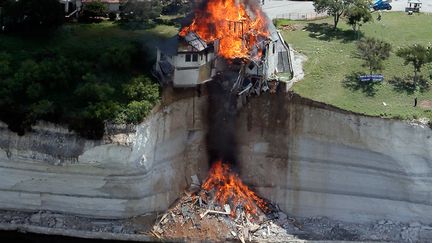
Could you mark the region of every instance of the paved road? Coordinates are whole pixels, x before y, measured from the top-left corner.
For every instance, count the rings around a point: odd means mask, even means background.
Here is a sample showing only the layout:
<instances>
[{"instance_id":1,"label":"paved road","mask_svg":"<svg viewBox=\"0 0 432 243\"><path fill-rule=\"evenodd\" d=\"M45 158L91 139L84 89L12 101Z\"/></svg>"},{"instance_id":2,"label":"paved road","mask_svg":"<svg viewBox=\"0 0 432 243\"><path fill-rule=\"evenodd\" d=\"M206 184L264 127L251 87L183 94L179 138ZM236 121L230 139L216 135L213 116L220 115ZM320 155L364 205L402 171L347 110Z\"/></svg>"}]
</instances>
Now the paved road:
<instances>
[{"instance_id":1,"label":"paved road","mask_svg":"<svg viewBox=\"0 0 432 243\"><path fill-rule=\"evenodd\" d=\"M287 1L281 0L277 1L273 0L263 0L265 1L263 6L262 7L264 11L268 16L271 19L284 16L289 16L291 13L291 17L292 16L300 14L313 14L315 13L314 8L312 4L312 1Z\"/></svg>"},{"instance_id":2,"label":"paved road","mask_svg":"<svg viewBox=\"0 0 432 243\"><path fill-rule=\"evenodd\" d=\"M298 1L276 0L265 0L264 4L262 7L264 11L271 19L279 17L297 19L295 18L301 19L313 17L316 14L313 6L312 1ZM391 4L393 7L391 11L404 11L407 4L407 0L393 0ZM432 0L422 0L423 3L421 11L424 12L432 12Z\"/></svg>"}]
</instances>

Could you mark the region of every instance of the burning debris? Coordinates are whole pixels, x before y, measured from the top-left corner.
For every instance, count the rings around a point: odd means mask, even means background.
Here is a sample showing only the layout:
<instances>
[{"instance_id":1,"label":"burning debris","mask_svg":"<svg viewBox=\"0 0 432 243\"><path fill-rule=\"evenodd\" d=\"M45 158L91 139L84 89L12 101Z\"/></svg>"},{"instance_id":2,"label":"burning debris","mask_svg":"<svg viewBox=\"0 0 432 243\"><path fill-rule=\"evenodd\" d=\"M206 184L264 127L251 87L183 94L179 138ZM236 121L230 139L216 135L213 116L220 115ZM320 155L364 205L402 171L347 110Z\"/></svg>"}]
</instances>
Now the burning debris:
<instances>
[{"instance_id":1,"label":"burning debris","mask_svg":"<svg viewBox=\"0 0 432 243\"><path fill-rule=\"evenodd\" d=\"M202 185L200 190L194 190L195 186L191 186L191 191L185 193L170 210L159 218L150 233L154 236L161 239L179 239L214 240L223 241L229 239L237 239L243 242L261 240L265 239L273 241L277 240L284 241L296 238L288 234L281 224L288 223L288 219L285 214L277 210L274 206L260 198L244 184L241 181L235 173L231 171L227 164L217 161L213 166L206 181ZM293 218L290 218L293 225L297 224L300 227Z\"/></svg>"},{"instance_id":2,"label":"burning debris","mask_svg":"<svg viewBox=\"0 0 432 243\"><path fill-rule=\"evenodd\" d=\"M258 5L246 0L208 0L195 9L191 23L183 27L177 36L169 41L161 52L158 48L157 59L154 69L154 74L159 80L162 85L173 84L174 87L195 87L210 81L214 81L216 76L229 74L232 85L231 92L241 95L259 94L268 90L268 82L277 83L281 81L287 82L292 73L292 67L289 48L271 21L267 18Z\"/></svg>"},{"instance_id":3,"label":"burning debris","mask_svg":"<svg viewBox=\"0 0 432 243\"><path fill-rule=\"evenodd\" d=\"M233 209L229 214L234 217L236 214L236 210L239 206L244 208L245 212L252 215L257 215L258 210L260 209L264 212L268 212L269 208L268 203L261 199L242 182L236 173L232 172L229 164L218 161L212 165L208 178L204 183L202 188L206 193L214 191L214 199L221 205L230 205Z\"/></svg>"},{"instance_id":4,"label":"burning debris","mask_svg":"<svg viewBox=\"0 0 432 243\"><path fill-rule=\"evenodd\" d=\"M183 37L188 35L188 33L192 32L196 33L199 37L207 43L211 43L217 40L219 41L218 51L218 55L227 59L244 58L248 59L257 58L262 54L263 43L269 35L267 19L260 8L254 5L245 3L241 1L231 0L213 0L205 2L203 7L196 10L194 18L191 24L181 30L179 35Z\"/></svg>"},{"instance_id":5,"label":"burning debris","mask_svg":"<svg viewBox=\"0 0 432 243\"><path fill-rule=\"evenodd\" d=\"M208 177L197 192L186 194L175 207L168 211L154 227L152 232L154 236L164 238L179 238L178 232L182 232L180 239L189 233L184 226L194 229L192 238L204 239L214 229L214 225L220 225L221 232L213 232L216 238L222 240L233 237L243 241L253 239L253 234L263 227L265 232L270 235L269 216L274 214L275 210L273 206L247 187L233 170L237 154L235 141L237 102L238 96L247 96L254 93L258 95L262 92L269 91L275 94L279 81L284 81L278 74L292 72L289 48L271 22L266 17L259 6L244 0L210 0L204 2L196 9L191 23L182 28L177 38L177 49L173 52L158 52L155 74L162 84L172 83L174 87L193 87L211 81L207 86L209 97L209 130L207 142L209 157L212 164Z\"/></svg>"}]
</instances>

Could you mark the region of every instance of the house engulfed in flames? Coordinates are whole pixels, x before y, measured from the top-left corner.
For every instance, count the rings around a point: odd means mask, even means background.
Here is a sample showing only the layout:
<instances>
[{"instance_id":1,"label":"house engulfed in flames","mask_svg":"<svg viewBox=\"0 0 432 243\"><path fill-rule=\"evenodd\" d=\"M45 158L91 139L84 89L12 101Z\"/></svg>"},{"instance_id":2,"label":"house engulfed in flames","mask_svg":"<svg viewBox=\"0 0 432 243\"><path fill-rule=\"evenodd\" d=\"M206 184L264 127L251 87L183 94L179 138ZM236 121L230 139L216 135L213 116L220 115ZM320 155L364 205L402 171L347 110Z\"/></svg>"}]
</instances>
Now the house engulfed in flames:
<instances>
[{"instance_id":1,"label":"house engulfed in flames","mask_svg":"<svg viewBox=\"0 0 432 243\"><path fill-rule=\"evenodd\" d=\"M269 82L287 81L292 75L292 67L290 51L289 47L271 21L268 21L261 9L255 9L246 11L249 7L234 0L210 0L207 9L201 10L195 14L195 18L189 26L183 28L179 33L164 50L157 49L157 59L154 69L154 74L162 85L171 84L175 87L195 87L209 81L214 80L217 75L230 73L231 80L235 80L232 90L239 93L254 92L259 93L263 90L267 90ZM224 5L221 10L222 15L218 20L217 11L217 6L212 8L211 1L215 5L223 1ZM233 18L228 17L231 9L236 16ZM227 1L232 3L232 9L226 6Z\"/></svg>"}]
</instances>

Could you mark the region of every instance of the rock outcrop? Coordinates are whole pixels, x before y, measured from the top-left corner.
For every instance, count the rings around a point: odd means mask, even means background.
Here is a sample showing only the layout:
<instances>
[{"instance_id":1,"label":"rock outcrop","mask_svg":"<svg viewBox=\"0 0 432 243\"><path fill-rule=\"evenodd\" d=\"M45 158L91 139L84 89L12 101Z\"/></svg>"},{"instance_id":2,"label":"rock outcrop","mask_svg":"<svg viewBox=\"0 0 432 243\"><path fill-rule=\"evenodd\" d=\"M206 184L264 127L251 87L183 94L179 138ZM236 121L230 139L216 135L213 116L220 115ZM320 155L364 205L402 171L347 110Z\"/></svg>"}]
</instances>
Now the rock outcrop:
<instances>
[{"instance_id":1,"label":"rock outcrop","mask_svg":"<svg viewBox=\"0 0 432 243\"><path fill-rule=\"evenodd\" d=\"M432 130L427 126L412 124L406 122L359 115L344 111L319 103L293 96L270 96L254 99L240 114L238 136L241 149L241 171L246 182L257 187L260 194L276 203L288 213L298 216L325 216L351 222L361 222L385 219L407 222L412 220L427 223L432 222L432 172Z\"/></svg>"},{"instance_id":2,"label":"rock outcrop","mask_svg":"<svg viewBox=\"0 0 432 243\"><path fill-rule=\"evenodd\" d=\"M237 135L241 175L245 182L256 188L261 195L276 203L289 214L297 216L322 216L352 222L366 222L384 218L402 222L417 221L427 224L432 222L432 149L432 130L428 127L395 120L382 119L354 114L289 94L266 95L252 98L239 113ZM103 139L98 141L86 140L62 127L44 124L33 127L33 131L21 137L7 130L3 123L0 127L0 208L16 210L47 210L82 215L90 217L123 218L150 212L163 211L177 198L190 182L191 175L197 174L203 180L208 170L206 146L206 97L190 97L175 101L153 114L145 121L132 129L111 129Z\"/></svg>"},{"instance_id":3,"label":"rock outcrop","mask_svg":"<svg viewBox=\"0 0 432 243\"><path fill-rule=\"evenodd\" d=\"M178 196L190 182L191 175L207 172L207 163L203 127L202 110L205 99L188 98L172 103L154 114L141 124L130 129L110 129L102 140L86 140L62 127L44 123L34 126L32 131L20 136L8 130L4 123L0 124L0 208L16 210L47 210L94 217L121 218L134 216L145 213L165 210Z\"/></svg>"}]
</instances>

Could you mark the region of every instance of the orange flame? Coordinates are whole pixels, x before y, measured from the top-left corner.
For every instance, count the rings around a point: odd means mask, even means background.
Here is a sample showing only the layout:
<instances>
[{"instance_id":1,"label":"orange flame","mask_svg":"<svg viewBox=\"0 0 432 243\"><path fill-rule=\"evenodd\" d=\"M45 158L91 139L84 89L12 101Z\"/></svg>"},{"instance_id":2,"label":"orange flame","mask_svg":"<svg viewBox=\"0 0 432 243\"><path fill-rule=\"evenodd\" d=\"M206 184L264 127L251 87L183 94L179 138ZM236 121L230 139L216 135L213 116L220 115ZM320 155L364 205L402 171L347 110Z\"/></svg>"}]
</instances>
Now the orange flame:
<instances>
[{"instance_id":1,"label":"orange flame","mask_svg":"<svg viewBox=\"0 0 432 243\"><path fill-rule=\"evenodd\" d=\"M197 9L192 23L188 26L183 28L178 35L185 36L188 32L193 31L208 44L219 39L219 47L218 54L226 59L243 58L248 58L253 47L258 44L259 40L268 36L267 24L267 20L261 9L257 7L253 9L242 2L237 0L209 0L203 9Z\"/></svg>"},{"instance_id":2,"label":"orange flame","mask_svg":"<svg viewBox=\"0 0 432 243\"><path fill-rule=\"evenodd\" d=\"M234 172L232 172L228 164L222 163L222 161L218 161L212 166L207 179L202 186L203 189L207 191L215 190L215 200L221 205L230 204L232 206L231 216L235 216L235 209L240 205L244 208L246 212L256 216L258 207L264 212L268 212L268 204L247 187Z\"/></svg>"}]
</instances>

